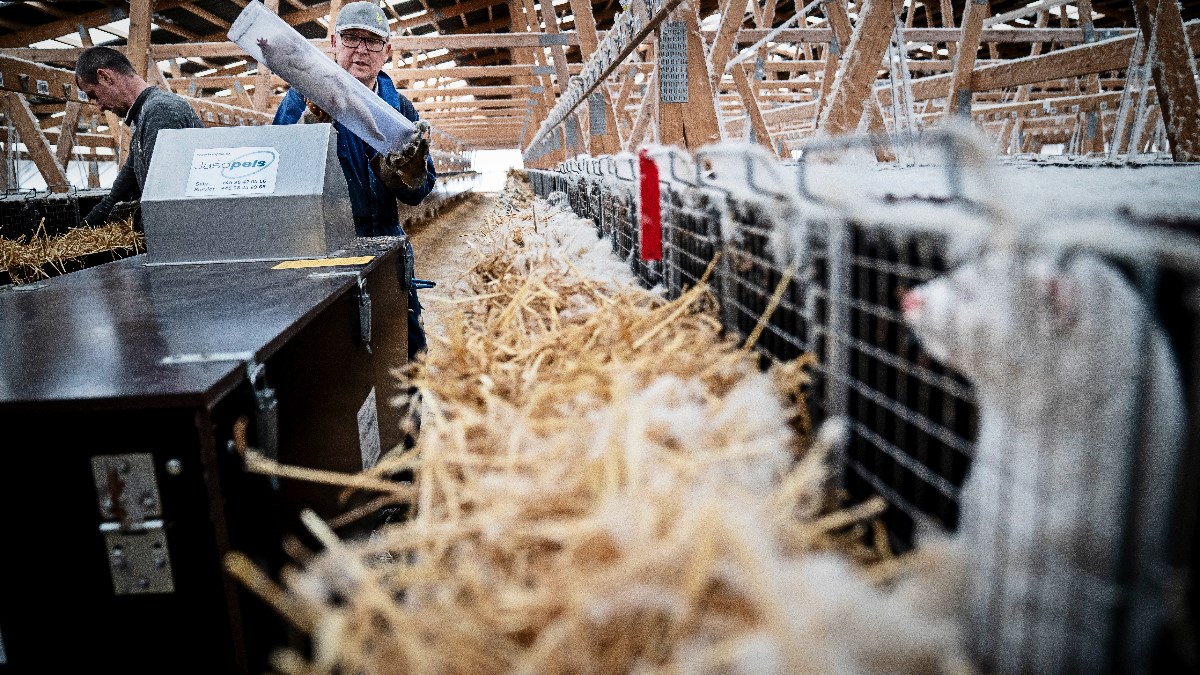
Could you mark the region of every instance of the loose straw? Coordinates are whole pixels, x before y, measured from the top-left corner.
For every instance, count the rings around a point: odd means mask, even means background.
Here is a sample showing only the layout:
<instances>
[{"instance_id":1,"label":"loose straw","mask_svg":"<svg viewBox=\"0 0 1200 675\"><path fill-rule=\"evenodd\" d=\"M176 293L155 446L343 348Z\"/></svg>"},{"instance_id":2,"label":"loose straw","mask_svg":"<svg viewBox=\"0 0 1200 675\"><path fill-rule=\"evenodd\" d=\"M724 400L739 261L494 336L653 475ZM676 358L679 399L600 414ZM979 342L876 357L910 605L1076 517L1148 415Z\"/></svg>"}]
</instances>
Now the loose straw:
<instances>
[{"instance_id":1,"label":"loose straw","mask_svg":"<svg viewBox=\"0 0 1200 675\"><path fill-rule=\"evenodd\" d=\"M748 353L755 345L779 304L783 295L794 276L794 269L790 267L785 269L782 277L775 289L764 311L757 321L756 325L742 347L743 353Z\"/></svg>"}]
</instances>

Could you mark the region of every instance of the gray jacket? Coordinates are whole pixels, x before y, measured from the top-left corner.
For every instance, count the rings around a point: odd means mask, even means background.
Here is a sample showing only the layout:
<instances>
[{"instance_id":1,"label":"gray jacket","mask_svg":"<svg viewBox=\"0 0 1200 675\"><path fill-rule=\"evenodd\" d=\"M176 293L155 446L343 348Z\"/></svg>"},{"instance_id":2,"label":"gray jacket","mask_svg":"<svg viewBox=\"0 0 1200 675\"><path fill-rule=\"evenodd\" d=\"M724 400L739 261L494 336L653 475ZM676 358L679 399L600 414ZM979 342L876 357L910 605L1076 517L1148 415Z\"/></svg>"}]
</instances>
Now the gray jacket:
<instances>
[{"instance_id":1,"label":"gray jacket","mask_svg":"<svg viewBox=\"0 0 1200 675\"><path fill-rule=\"evenodd\" d=\"M205 126L189 104L177 95L152 86L145 89L138 97L125 118L125 122L132 130L129 155L114 182L109 194L89 212L85 219L86 223L95 226L104 224L116 203L140 199L145 182L158 132L163 129L200 128Z\"/></svg>"}]
</instances>

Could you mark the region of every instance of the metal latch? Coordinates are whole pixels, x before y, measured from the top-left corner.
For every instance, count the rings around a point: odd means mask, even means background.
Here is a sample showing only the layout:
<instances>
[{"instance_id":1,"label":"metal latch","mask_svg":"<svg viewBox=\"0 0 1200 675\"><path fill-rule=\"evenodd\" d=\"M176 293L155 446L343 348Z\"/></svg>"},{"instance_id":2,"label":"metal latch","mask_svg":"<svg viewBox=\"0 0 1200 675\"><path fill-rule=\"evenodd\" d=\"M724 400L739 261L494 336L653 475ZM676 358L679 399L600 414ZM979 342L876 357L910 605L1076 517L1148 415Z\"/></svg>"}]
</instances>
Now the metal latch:
<instances>
[{"instance_id":1,"label":"metal latch","mask_svg":"<svg viewBox=\"0 0 1200 675\"><path fill-rule=\"evenodd\" d=\"M370 342L371 342L372 326L372 305L370 296L365 287L366 282L365 278L358 277L358 298L360 338L364 345L368 353L372 353Z\"/></svg>"},{"instance_id":2,"label":"metal latch","mask_svg":"<svg viewBox=\"0 0 1200 675\"><path fill-rule=\"evenodd\" d=\"M251 359L247 364L247 377L255 397L256 409L256 426L258 446L264 456L273 461L278 460L278 401L274 390L266 385L265 376L265 366ZM271 475L270 480L273 489L278 490L280 485L278 476Z\"/></svg>"},{"instance_id":3,"label":"metal latch","mask_svg":"<svg viewBox=\"0 0 1200 675\"><path fill-rule=\"evenodd\" d=\"M94 484L103 521L99 528L104 540L115 595L174 593L173 575L162 517L162 506L152 455L148 453L129 454L92 456L91 460Z\"/></svg>"}]
</instances>

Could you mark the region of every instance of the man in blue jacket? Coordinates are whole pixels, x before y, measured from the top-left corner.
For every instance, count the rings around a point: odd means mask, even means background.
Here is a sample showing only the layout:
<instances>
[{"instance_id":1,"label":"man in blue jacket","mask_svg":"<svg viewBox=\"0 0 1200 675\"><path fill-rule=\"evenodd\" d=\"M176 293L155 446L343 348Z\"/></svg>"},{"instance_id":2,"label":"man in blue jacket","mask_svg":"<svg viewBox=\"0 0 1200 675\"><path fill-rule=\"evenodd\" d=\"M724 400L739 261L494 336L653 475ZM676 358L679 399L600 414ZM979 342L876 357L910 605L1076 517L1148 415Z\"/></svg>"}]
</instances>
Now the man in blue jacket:
<instances>
[{"instance_id":1,"label":"man in blue jacket","mask_svg":"<svg viewBox=\"0 0 1200 675\"><path fill-rule=\"evenodd\" d=\"M405 234L399 223L397 200L409 205L418 205L434 188L436 175L429 149L429 125L422 121L410 101L398 92L391 79L381 69L391 56L390 32L386 16L376 2L359 1L345 4L338 14L334 31L330 38L337 63L403 115L417 124L418 129L408 148L383 156L341 124L311 104L298 91L290 90L281 102L272 123L277 125L332 121L338 134L338 155L348 187L357 236L401 236ZM415 289L409 289L409 355L411 359L427 345L420 321L420 305ZM413 252L410 244L408 251L410 260Z\"/></svg>"}]
</instances>

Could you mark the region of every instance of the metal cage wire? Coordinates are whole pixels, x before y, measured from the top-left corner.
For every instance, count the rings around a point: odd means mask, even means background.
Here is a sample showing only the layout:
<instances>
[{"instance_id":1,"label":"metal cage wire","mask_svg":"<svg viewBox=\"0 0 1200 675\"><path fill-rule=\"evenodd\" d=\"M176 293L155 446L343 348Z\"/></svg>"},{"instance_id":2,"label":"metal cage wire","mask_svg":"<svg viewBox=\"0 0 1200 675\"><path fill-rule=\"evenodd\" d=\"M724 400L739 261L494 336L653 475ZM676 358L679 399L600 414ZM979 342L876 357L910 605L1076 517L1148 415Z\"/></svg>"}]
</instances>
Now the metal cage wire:
<instances>
[{"instance_id":1,"label":"metal cage wire","mask_svg":"<svg viewBox=\"0 0 1200 675\"><path fill-rule=\"evenodd\" d=\"M768 359L787 360L808 351L818 358L810 402L815 423L837 414L848 421L852 437L837 462L843 486L853 500L879 493L891 505L884 519L894 546L901 549L912 547L918 524L931 518L952 529L958 525L960 491L972 461L978 418L974 393L969 382L928 355L903 323L899 302L902 293L949 270L945 236L879 223L809 223L810 260L805 272L789 281L756 346ZM667 297L675 297L697 282L718 250L724 254L708 282L720 301L722 325L745 336L755 327L785 275L768 244L772 228L788 225L774 222L769 208L716 186L662 180L662 264L657 271L638 259L639 228L634 179L602 171L590 173L577 164L557 171L528 171L534 190L541 196L564 189L576 214L590 218L647 287L660 282ZM1067 646L1040 639L1037 625L1020 625L1018 633L976 648L985 666L1000 672L1020 672L1022 659L996 652L996 644L1025 651L1074 650L1062 657L1065 672L1102 672L1085 667L1101 652L1108 661L1109 673L1131 666L1154 638L1132 627L1137 602L1105 599L1116 616L1110 625L1088 628L1077 615L1063 618L1099 647ZM1200 269L1166 270L1165 278L1184 290L1158 296L1159 312L1172 335L1193 408L1198 397L1195 336L1200 332L1200 301L1186 306L1188 297L1200 297ZM951 197L930 200L940 208L965 208L956 176L950 176ZM1075 584L1080 597L1099 597L1112 586L1086 579ZM1197 439L1191 438L1183 482L1195 484ZM997 577L989 597L1000 598L1011 591L1011 581ZM1191 554L1177 545L1172 563L1191 567ZM1124 558L1134 557L1127 540ZM1144 663L1135 670L1150 672Z\"/></svg>"}]
</instances>

